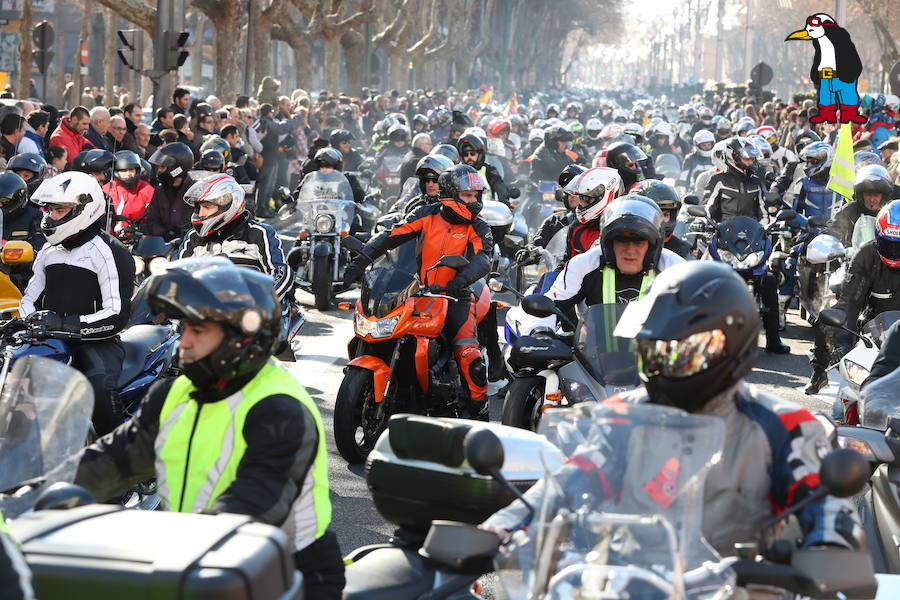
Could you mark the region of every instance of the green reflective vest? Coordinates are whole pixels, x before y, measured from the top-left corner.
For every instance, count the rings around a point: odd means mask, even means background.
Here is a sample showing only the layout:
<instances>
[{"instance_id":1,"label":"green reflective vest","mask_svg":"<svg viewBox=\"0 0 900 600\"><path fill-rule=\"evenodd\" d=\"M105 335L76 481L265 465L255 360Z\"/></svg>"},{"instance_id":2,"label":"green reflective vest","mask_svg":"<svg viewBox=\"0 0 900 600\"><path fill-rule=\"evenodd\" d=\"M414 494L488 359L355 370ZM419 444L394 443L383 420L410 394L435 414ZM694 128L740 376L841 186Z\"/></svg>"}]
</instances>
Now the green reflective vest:
<instances>
[{"instance_id":1,"label":"green reflective vest","mask_svg":"<svg viewBox=\"0 0 900 600\"><path fill-rule=\"evenodd\" d=\"M602 278L602 286L603 284L602 299L604 304L613 304L617 303L616 292L616 270L608 266L603 269ZM651 270L642 278L641 286L639 292L638 299L642 299L647 290L652 283L655 277L655 271Z\"/></svg>"},{"instance_id":2,"label":"green reflective vest","mask_svg":"<svg viewBox=\"0 0 900 600\"><path fill-rule=\"evenodd\" d=\"M156 467L159 491L166 509L177 512L200 512L211 507L215 499L222 494L235 479L238 466L247 448L242 432L247 414L258 401L273 395L285 395L296 398L313 416L318 434L318 446L312 467L286 521L298 551L325 533L331 520L331 507L328 489L326 445L324 428L318 408L300 383L273 358L256 376L239 391L220 401L201 404L189 398L195 388L188 378L182 375L175 380L165 400L159 419L159 432L155 441Z\"/></svg>"},{"instance_id":3,"label":"green reflective vest","mask_svg":"<svg viewBox=\"0 0 900 600\"><path fill-rule=\"evenodd\" d=\"M483 165L478 171L482 178L486 187L482 194L482 202L493 199L493 192L487 179L486 172L486 165Z\"/></svg>"}]
</instances>

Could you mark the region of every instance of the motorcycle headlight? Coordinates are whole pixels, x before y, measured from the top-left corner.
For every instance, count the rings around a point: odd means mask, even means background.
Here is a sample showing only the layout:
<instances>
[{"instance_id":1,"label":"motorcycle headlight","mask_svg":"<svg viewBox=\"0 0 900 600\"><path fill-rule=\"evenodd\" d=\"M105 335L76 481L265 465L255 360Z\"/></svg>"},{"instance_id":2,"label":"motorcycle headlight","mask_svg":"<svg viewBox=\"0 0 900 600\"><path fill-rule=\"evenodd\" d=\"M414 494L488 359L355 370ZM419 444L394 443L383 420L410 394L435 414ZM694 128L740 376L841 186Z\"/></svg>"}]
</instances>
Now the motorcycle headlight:
<instances>
[{"instance_id":1,"label":"motorcycle headlight","mask_svg":"<svg viewBox=\"0 0 900 600\"><path fill-rule=\"evenodd\" d=\"M400 318L400 314L389 318L371 321L362 315L357 313L355 316L354 327L356 334L360 336L370 336L374 338L385 338L392 335Z\"/></svg>"},{"instance_id":2,"label":"motorcycle headlight","mask_svg":"<svg viewBox=\"0 0 900 600\"><path fill-rule=\"evenodd\" d=\"M865 380L870 375L870 370L863 366L851 360L845 358L842 361L842 368L845 378L859 388Z\"/></svg>"},{"instance_id":3,"label":"motorcycle headlight","mask_svg":"<svg viewBox=\"0 0 900 600\"><path fill-rule=\"evenodd\" d=\"M133 257L135 268L135 274L138 275L142 274L144 272L145 264L142 258L137 256Z\"/></svg>"},{"instance_id":4,"label":"motorcycle headlight","mask_svg":"<svg viewBox=\"0 0 900 600\"><path fill-rule=\"evenodd\" d=\"M151 275L157 275L165 272L167 265L169 261L165 257L160 256L151 258L147 266L147 269Z\"/></svg>"},{"instance_id":5,"label":"motorcycle headlight","mask_svg":"<svg viewBox=\"0 0 900 600\"><path fill-rule=\"evenodd\" d=\"M333 216L326 214L320 214L315 217L314 224L315 230L317 233L324 234L332 231L335 223Z\"/></svg>"},{"instance_id":6,"label":"motorcycle headlight","mask_svg":"<svg viewBox=\"0 0 900 600\"><path fill-rule=\"evenodd\" d=\"M730 252L722 249L718 249L717 251L722 262L734 267L738 261L736 257Z\"/></svg>"},{"instance_id":7,"label":"motorcycle headlight","mask_svg":"<svg viewBox=\"0 0 900 600\"><path fill-rule=\"evenodd\" d=\"M759 265L765 254L765 251L760 251L749 254L743 261L745 268L753 268Z\"/></svg>"}]
</instances>

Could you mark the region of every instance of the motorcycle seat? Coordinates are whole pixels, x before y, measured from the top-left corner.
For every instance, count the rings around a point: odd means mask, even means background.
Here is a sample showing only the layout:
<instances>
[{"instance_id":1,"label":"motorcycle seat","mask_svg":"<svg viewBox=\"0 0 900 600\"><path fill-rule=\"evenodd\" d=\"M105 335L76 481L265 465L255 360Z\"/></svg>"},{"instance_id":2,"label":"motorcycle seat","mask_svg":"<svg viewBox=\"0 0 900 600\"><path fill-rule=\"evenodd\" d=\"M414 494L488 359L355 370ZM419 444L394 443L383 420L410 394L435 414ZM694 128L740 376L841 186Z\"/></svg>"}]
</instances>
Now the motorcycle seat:
<instances>
[{"instance_id":1,"label":"motorcycle seat","mask_svg":"<svg viewBox=\"0 0 900 600\"><path fill-rule=\"evenodd\" d=\"M168 329L162 326L146 324L133 326L122 332L120 339L125 352L122 368L117 384L117 388L121 388L136 378L143 371L147 356L167 339L169 335Z\"/></svg>"},{"instance_id":2,"label":"motorcycle seat","mask_svg":"<svg viewBox=\"0 0 900 600\"><path fill-rule=\"evenodd\" d=\"M369 553L346 568L346 583L343 595L343 600L395 600L399 598L416 598L431 590L433 586L434 570L424 564L425 560L414 551L398 548L382 548Z\"/></svg>"}]
</instances>

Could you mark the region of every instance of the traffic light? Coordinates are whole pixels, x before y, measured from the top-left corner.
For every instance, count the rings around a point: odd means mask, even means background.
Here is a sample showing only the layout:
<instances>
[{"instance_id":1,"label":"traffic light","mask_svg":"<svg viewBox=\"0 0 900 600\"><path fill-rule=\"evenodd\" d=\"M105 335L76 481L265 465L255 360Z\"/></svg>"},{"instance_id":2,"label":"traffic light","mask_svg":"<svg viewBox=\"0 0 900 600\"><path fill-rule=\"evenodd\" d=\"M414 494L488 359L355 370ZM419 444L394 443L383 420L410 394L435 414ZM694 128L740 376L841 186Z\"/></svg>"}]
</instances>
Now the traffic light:
<instances>
[{"instance_id":1,"label":"traffic light","mask_svg":"<svg viewBox=\"0 0 900 600\"><path fill-rule=\"evenodd\" d=\"M188 32L166 30L163 37L164 49L164 63L163 68L166 70L176 70L184 64L188 56L188 52L184 48L188 40L189 36Z\"/></svg>"},{"instance_id":2,"label":"traffic light","mask_svg":"<svg viewBox=\"0 0 900 600\"><path fill-rule=\"evenodd\" d=\"M50 50L55 40L55 33L51 24L46 21L42 21L35 26L32 31L32 38L35 48L32 52L32 59L39 72L44 73L46 72L54 56L54 52Z\"/></svg>"},{"instance_id":3,"label":"traffic light","mask_svg":"<svg viewBox=\"0 0 900 600\"><path fill-rule=\"evenodd\" d=\"M118 30L117 34L122 46L117 52L120 59L126 67L136 71L141 71L143 68L143 31L139 29L131 29L127 30Z\"/></svg>"}]
</instances>

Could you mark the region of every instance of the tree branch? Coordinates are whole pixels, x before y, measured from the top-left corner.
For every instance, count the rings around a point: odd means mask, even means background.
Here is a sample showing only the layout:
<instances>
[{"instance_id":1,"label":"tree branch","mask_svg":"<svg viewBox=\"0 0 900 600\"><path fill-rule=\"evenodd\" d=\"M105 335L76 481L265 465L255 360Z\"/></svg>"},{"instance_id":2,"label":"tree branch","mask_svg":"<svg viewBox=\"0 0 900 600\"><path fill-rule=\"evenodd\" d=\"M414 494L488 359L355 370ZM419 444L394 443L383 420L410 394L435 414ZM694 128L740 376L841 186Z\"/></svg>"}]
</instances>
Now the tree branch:
<instances>
[{"instance_id":1,"label":"tree branch","mask_svg":"<svg viewBox=\"0 0 900 600\"><path fill-rule=\"evenodd\" d=\"M156 9L150 6L142 0L95 0L97 3L110 9L124 19L136 25L150 34L151 36L155 34L156 20Z\"/></svg>"}]
</instances>

